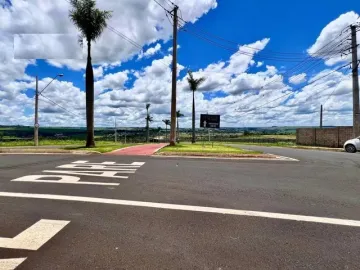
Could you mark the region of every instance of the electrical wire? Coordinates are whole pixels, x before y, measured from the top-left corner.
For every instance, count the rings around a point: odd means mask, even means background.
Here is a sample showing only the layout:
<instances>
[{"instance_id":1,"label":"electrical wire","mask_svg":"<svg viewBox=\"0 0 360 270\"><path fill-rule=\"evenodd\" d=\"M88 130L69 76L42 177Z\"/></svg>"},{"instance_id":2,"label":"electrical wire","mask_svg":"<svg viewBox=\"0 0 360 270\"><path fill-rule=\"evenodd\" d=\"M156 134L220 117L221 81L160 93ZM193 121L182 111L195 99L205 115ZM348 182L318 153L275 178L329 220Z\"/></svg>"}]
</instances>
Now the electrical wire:
<instances>
[{"instance_id":1,"label":"electrical wire","mask_svg":"<svg viewBox=\"0 0 360 270\"><path fill-rule=\"evenodd\" d=\"M48 101L62 109L68 113L73 115L77 117L80 117L80 115L75 114L75 113L68 110L54 101L47 97L43 95L40 96L42 97L48 100Z\"/></svg>"},{"instance_id":2,"label":"electrical wire","mask_svg":"<svg viewBox=\"0 0 360 270\"><path fill-rule=\"evenodd\" d=\"M300 88L293 90L289 93L287 93L273 100L267 102L261 105L251 109L247 111L237 111L239 112L247 114L248 113L254 111L267 105L284 97L289 96L296 93L296 91L300 90L305 87L311 85L316 82L324 78L329 76L334 73L340 70L349 65L350 64L346 64L334 70L323 76L322 76ZM242 116L241 114L240 116Z\"/></svg>"}]
</instances>

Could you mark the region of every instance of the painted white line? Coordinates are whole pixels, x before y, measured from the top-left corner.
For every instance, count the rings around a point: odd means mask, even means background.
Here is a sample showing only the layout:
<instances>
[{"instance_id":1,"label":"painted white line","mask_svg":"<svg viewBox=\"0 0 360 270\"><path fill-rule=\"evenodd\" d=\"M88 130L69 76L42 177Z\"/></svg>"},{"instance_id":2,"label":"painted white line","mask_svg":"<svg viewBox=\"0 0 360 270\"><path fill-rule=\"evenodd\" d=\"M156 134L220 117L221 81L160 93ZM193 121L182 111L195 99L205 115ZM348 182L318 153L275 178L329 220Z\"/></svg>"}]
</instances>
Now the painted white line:
<instances>
[{"instance_id":1,"label":"painted white line","mask_svg":"<svg viewBox=\"0 0 360 270\"><path fill-rule=\"evenodd\" d=\"M116 183L92 182L80 181L80 178L78 177L66 175L28 175L16 179L10 180L13 182L28 182L49 183L71 184L101 185L112 186L117 186L120 184ZM53 180L54 177L57 180Z\"/></svg>"},{"instance_id":2,"label":"painted white line","mask_svg":"<svg viewBox=\"0 0 360 270\"><path fill-rule=\"evenodd\" d=\"M54 236L66 226L70 221L50 220L42 219L30 227L13 238L4 238L0 237L0 248L20 249L29 250L37 250Z\"/></svg>"},{"instance_id":3,"label":"painted white line","mask_svg":"<svg viewBox=\"0 0 360 270\"><path fill-rule=\"evenodd\" d=\"M9 259L0 259L0 270L13 270L26 260L28 258L13 258Z\"/></svg>"},{"instance_id":4,"label":"painted white line","mask_svg":"<svg viewBox=\"0 0 360 270\"><path fill-rule=\"evenodd\" d=\"M43 183L49 183L66 184L71 184L88 185L93 185L110 186L117 186L121 185L117 183L113 183L95 182L87 182L83 181L75 182L67 181L49 180L15 180L17 179L11 181L16 182L26 182Z\"/></svg>"},{"instance_id":5,"label":"painted white line","mask_svg":"<svg viewBox=\"0 0 360 270\"><path fill-rule=\"evenodd\" d=\"M29 198L42 199L66 201L89 202L94 203L107 204L131 206L154 208L173 210L188 211L210 213L243 216L258 217L276 219L320 223L338 225L360 227L360 221L356 220L352 220L331 218L311 216L277 213L254 211L220 208L197 206L172 204L148 202L123 200L100 198L74 196L41 194L17 193L7 192L0 192L0 197Z\"/></svg>"},{"instance_id":6,"label":"painted white line","mask_svg":"<svg viewBox=\"0 0 360 270\"><path fill-rule=\"evenodd\" d=\"M99 165L83 164L67 164L59 166L57 168L71 169L75 169L94 170L101 170L120 171L136 171L137 168L132 167L128 168L123 166L103 165Z\"/></svg>"},{"instance_id":7,"label":"painted white line","mask_svg":"<svg viewBox=\"0 0 360 270\"><path fill-rule=\"evenodd\" d=\"M113 178L126 179L129 177L127 176L117 176L116 174L120 173L123 174L132 174L136 172L134 171L71 171L53 170L45 170L42 172L51 173L61 174L74 175L92 176L99 177L104 177Z\"/></svg>"},{"instance_id":8,"label":"painted white line","mask_svg":"<svg viewBox=\"0 0 360 270\"><path fill-rule=\"evenodd\" d=\"M77 161L71 163L73 164L77 164L94 165L103 165L120 166L128 166L132 167L132 166L136 167L140 167L146 163L144 162L134 162L130 164L126 164L113 162L111 161L107 161L100 163L89 163L89 161L81 160Z\"/></svg>"},{"instance_id":9,"label":"painted white line","mask_svg":"<svg viewBox=\"0 0 360 270\"><path fill-rule=\"evenodd\" d=\"M278 160L295 161L297 162L300 160L284 156L275 155L270 153L266 153L269 155L272 155L273 156Z\"/></svg>"}]
</instances>

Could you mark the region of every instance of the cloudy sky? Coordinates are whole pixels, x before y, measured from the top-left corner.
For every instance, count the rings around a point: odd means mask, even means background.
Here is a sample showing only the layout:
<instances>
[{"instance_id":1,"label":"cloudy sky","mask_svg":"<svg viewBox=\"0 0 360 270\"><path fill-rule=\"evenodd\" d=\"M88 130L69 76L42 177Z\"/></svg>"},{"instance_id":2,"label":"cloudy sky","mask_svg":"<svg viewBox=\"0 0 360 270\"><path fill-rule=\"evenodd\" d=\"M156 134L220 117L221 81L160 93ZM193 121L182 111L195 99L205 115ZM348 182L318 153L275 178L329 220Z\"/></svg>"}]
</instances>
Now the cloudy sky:
<instances>
[{"instance_id":1,"label":"cloudy sky","mask_svg":"<svg viewBox=\"0 0 360 270\"><path fill-rule=\"evenodd\" d=\"M324 125L352 125L352 84L349 64L351 55L345 55L350 45L348 26L360 21L354 0L311 0L296 1L290 5L284 0L275 1L171 0L179 5L182 27L179 33L178 60L178 107L185 116L181 121L183 127L190 127L192 99L186 80L186 73L189 68L194 72L194 77L205 77L206 81L196 94L197 119L201 113L220 114L223 127L294 126L318 125L320 104L324 105ZM85 126L85 93L84 76L86 61L86 50L78 44L79 32L72 24L68 17L70 6L68 0L0 0L0 125L33 125L35 76L39 76L39 89L44 88L58 73L65 76L53 81L40 98L40 126ZM112 11L109 27L92 47L95 80L95 123L97 127L112 126L115 116L119 126L145 126L145 103L151 103L150 111L154 118L153 127L162 126L161 119L170 119L172 43L172 27L163 8L152 0L97 0L98 8ZM167 0L157 0L166 9L172 9L172 3Z\"/></svg>"}]
</instances>

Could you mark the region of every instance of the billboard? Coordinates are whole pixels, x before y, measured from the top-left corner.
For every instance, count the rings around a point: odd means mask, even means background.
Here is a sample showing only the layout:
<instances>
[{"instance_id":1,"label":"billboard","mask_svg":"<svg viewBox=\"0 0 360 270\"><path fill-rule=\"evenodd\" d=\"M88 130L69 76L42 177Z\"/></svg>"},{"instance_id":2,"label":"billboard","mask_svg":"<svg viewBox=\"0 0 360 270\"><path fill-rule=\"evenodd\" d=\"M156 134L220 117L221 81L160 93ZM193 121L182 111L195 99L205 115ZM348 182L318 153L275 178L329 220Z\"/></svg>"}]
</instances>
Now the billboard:
<instances>
[{"instance_id":1,"label":"billboard","mask_svg":"<svg viewBox=\"0 0 360 270\"><path fill-rule=\"evenodd\" d=\"M200 127L203 128L220 128L220 115L213 115L205 114L201 114L200 119Z\"/></svg>"}]
</instances>

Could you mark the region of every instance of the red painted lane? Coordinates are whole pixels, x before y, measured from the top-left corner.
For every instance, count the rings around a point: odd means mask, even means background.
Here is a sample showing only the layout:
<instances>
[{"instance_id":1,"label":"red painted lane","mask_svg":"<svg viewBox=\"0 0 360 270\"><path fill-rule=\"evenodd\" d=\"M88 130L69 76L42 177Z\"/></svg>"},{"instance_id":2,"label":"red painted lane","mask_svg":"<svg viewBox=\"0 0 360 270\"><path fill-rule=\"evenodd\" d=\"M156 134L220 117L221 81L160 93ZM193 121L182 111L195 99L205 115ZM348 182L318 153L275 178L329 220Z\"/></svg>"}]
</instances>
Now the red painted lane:
<instances>
[{"instance_id":1,"label":"red painted lane","mask_svg":"<svg viewBox=\"0 0 360 270\"><path fill-rule=\"evenodd\" d=\"M168 145L167 143L163 143L159 144L150 144L134 146L122 149L116 150L110 153L107 154L111 155L132 155L136 156L137 155L148 156L152 155L158 150Z\"/></svg>"}]
</instances>

